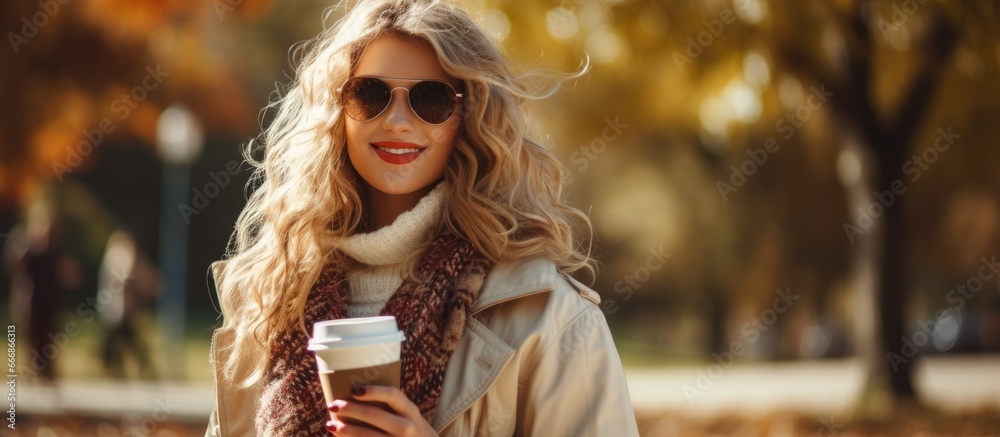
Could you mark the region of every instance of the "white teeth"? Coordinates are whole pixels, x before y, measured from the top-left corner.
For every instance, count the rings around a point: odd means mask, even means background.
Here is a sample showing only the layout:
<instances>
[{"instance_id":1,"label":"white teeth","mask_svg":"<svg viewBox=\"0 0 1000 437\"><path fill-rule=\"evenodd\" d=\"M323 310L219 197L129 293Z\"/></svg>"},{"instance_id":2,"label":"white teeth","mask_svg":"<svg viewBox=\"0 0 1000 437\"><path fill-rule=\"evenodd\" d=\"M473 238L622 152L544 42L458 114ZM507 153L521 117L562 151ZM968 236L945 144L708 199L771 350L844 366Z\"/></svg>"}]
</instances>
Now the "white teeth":
<instances>
[{"instance_id":1,"label":"white teeth","mask_svg":"<svg viewBox=\"0 0 1000 437\"><path fill-rule=\"evenodd\" d=\"M418 148L394 149L376 146L376 148L380 150L385 152L394 154L399 155L410 153L420 152L422 150Z\"/></svg>"}]
</instances>

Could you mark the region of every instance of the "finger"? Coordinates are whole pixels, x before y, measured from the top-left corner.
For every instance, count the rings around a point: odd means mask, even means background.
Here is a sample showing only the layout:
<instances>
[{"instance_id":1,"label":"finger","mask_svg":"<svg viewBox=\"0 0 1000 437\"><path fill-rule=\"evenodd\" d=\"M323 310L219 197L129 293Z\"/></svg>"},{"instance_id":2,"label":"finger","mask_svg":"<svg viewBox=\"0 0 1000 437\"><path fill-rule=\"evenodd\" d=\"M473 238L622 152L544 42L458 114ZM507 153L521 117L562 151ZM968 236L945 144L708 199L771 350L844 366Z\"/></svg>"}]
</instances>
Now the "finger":
<instances>
[{"instance_id":1,"label":"finger","mask_svg":"<svg viewBox=\"0 0 1000 437\"><path fill-rule=\"evenodd\" d=\"M411 423L407 419L386 411L376 406L366 404L363 402L355 400L350 401L342 400L335 400L328 409L334 415L336 420L345 423L351 420L363 422L369 425L394 435L405 429ZM341 431L336 433L340 435Z\"/></svg>"},{"instance_id":2,"label":"finger","mask_svg":"<svg viewBox=\"0 0 1000 437\"><path fill-rule=\"evenodd\" d=\"M344 424L337 420L328 420L325 424L325 428L327 432L328 432L332 435L336 435L336 431L340 428L344 426Z\"/></svg>"},{"instance_id":3,"label":"finger","mask_svg":"<svg viewBox=\"0 0 1000 437\"><path fill-rule=\"evenodd\" d=\"M345 423L335 420L327 421L326 430L337 437L386 437L388 434L359 425Z\"/></svg>"},{"instance_id":4,"label":"finger","mask_svg":"<svg viewBox=\"0 0 1000 437\"><path fill-rule=\"evenodd\" d=\"M421 417L420 411L414 403L399 389L392 386L374 385L358 386L351 390L355 399L367 402L382 402L387 404L398 414L413 421Z\"/></svg>"}]
</instances>

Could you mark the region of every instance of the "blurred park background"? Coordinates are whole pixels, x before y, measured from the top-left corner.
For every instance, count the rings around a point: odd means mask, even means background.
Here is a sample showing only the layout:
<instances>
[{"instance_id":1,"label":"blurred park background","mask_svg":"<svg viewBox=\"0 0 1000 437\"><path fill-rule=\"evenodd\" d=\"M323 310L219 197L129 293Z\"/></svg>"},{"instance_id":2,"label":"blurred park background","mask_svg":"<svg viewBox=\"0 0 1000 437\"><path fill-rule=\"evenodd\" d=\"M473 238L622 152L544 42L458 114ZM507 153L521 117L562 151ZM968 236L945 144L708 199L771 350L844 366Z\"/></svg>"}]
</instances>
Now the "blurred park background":
<instances>
[{"instance_id":1,"label":"blurred park background","mask_svg":"<svg viewBox=\"0 0 1000 437\"><path fill-rule=\"evenodd\" d=\"M624 361L643 435L1000 435L1000 122L1000 5L991 0L819 0L813 1L471 0L464 2L515 61L526 67L571 71L589 56L593 69L548 100L532 103L542 141L557 152L573 181L570 198L592 218L601 273L595 283ZM17 0L0 3L0 27L8 42L0 51L0 224L2 317L16 341L18 428L21 435L194 435L202 431L214 398L207 357L212 330L219 322L207 265L220 258L250 188L240 149L268 123L262 109L292 74L290 47L319 33L330 1L216 0ZM345 12L342 5L329 11L329 24Z\"/></svg>"}]
</instances>

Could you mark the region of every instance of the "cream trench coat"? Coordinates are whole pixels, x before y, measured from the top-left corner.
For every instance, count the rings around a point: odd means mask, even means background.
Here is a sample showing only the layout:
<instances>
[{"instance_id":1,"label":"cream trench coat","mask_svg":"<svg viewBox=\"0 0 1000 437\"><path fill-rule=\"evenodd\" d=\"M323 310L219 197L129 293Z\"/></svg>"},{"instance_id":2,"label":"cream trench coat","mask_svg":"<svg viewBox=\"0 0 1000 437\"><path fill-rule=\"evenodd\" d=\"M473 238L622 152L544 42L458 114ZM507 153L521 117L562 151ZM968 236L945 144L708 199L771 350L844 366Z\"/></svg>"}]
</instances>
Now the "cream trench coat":
<instances>
[{"instance_id":1,"label":"cream trench coat","mask_svg":"<svg viewBox=\"0 0 1000 437\"><path fill-rule=\"evenodd\" d=\"M541 258L532 258L512 264L498 264L488 274L473 309L474 317L467 322L462 340L448 363L433 427L442 436L638 436L638 431L620 359L599 303L598 294L566 275L558 273L554 264ZM260 394L260 386L242 390L223 381L216 368L216 407L212 414L206 436L254 436L255 404ZM219 329L213 336L212 356L213 368L225 358L215 345L230 342L233 334Z\"/></svg>"}]
</instances>

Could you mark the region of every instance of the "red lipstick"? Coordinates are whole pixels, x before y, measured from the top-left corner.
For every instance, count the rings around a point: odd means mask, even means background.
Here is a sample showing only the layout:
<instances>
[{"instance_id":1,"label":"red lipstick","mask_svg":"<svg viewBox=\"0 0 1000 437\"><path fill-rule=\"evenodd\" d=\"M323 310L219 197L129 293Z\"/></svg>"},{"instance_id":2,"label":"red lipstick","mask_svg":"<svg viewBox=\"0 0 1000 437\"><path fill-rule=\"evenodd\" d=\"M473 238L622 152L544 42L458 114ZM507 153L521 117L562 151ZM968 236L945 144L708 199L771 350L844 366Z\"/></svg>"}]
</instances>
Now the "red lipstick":
<instances>
[{"instance_id":1,"label":"red lipstick","mask_svg":"<svg viewBox=\"0 0 1000 437\"><path fill-rule=\"evenodd\" d=\"M373 149L378 157L387 163L399 165L406 164L415 160L424 151L425 147L413 143L405 142L383 141L371 143Z\"/></svg>"}]
</instances>

